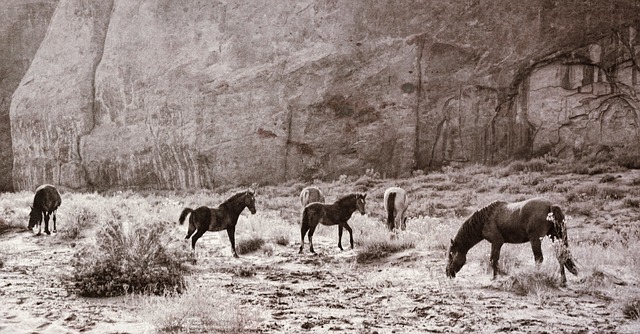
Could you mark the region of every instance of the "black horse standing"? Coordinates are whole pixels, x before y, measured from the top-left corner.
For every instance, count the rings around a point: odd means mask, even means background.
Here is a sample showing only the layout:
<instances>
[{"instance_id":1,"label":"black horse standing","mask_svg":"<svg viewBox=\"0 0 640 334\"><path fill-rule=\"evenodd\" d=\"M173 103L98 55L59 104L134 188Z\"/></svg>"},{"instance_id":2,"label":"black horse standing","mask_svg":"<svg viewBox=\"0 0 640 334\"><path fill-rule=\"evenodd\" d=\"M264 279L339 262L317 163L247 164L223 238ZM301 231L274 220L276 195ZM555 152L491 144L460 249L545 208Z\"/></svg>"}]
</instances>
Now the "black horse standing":
<instances>
[{"instance_id":1,"label":"black horse standing","mask_svg":"<svg viewBox=\"0 0 640 334\"><path fill-rule=\"evenodd\" d=\"M192 249L195 249L195 245L198 239L207 231L219 231L226 230L228 235L234 257L238 257L235 248L235 229L240 214L246 206L252 214L256 214L254 190L247 190L236 194L221 204L216 208L212 208L204 206L198 208L194 210L190 208L185 208L182 212L179 218L179 223L183 224L186 218L190 213L188 230L185 239L189 239L193 234L192 241Z\"/></svg>"},{"instance_id":2,"label":"black horse standing","mask_svg":"<svg viewBox=\"0 0 640 334\"><path fill-rule=\"evenodd\" d=\"M37 188L36 191L31 209L28 228L31 229L37 224L39 229L37 235L41 235L41 225L44 214L45 229L45 233L49 235L51 233L49 230L49 220L51 215L53 214L53 232L57 232L56 219L56 210L61 204L61 198L59 193L55 187L48 184L44 184Z\"/></svg>"},{"instance_id":3,"label":"black horse standing","mask_svg":"<svg viewBox=\"0 0 640 334\"><path fill-rule=\"evenodd\" d=\"M318 224L322 224L327 226L338 225L338 247L342 250L341 240L344 228L349 232L350 240L350 246L353 250L354 244L352 230L347 222L356 210L365 215L366 194L355 193L345 196L339 199L332 204L327 204L316 202L309 204L303 209L301 225L301 244L299 253L303 253L304 242L304 238L307 232L310 246L310 252L315 253L313 245L313 235Z\"/></svg>"}]
</instances>

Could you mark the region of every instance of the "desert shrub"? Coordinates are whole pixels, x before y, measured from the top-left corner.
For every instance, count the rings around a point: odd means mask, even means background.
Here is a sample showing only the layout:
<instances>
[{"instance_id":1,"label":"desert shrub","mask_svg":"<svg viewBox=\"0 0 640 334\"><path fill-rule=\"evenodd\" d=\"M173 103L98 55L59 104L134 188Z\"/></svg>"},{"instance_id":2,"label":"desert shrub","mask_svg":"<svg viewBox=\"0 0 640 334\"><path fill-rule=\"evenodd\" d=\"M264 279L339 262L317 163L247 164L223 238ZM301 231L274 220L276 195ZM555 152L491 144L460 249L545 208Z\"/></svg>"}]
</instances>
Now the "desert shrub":
<instances>
[{"instance_id":1,"label":"desert shrub","mask_svg":"<svg viewBox=\"0 0 640 334\"><path fill-rule=\"evenodd\" d=\"M509 291L522 296L533 294L540 295L540 294L548 291L557 289L560 282L558 275L548 270L538 269L536 270L528 270L515 273L502 283L502 289Z\"/></svg>"},{"instance_id":2,"label":"desert shrub","mask_svg":"<svg viewBox=\"0 0 640 334\"><path fill-rule=\"evenodd\" d=\"M243 266L236 267L234 270L234 274L237 276L242 277L250 277L255 276L256 272L256 269L252 266L243 265Z\"/></svg>"},{"instance_id":3,"label":"desert shrub","mask_svg":"<svg viewBox=\"0 0 640 334\"><path fill-rule=\"evenodd\" d=\"M364 246L358 252L356 258L356 263L365 263L386 257L394 253L415 247L415 241L410 239L395 238L388 240L376 240L365 242Z\"/></svg>"},{"instance_id":4,"label":"desert shrub","mask_svg":"<svg viewBox=\"0 0 640 334\"><path fill-rule=\"evenodd\" d=\"M624 206L630 208L640 208L640 199L636 198L628 198L624 200Z\"/></svg>"},{"instance_id":5,"label":"desert shrub","mask_svg":"<svg viewBox=\"0 0 640 334\"><path fill-rule=\"evenodd\" d=\"M615 200L624 198L626 195L626 191L623 189L618 187L612 186L604 186L606 187L601 187L597 188L597 194L599 198L604 199L613 199Z\"/></svg>"},{"instance_id":6,"label":"desert shrub","mask_svg":"<svg viewBox=\"0 0 640 334\"><path fill-rule=\"evenodd\" d=\"M256 251L260 249L265 243L264 239L258 236L254 236L248 239L239 240L237 243L236 248L237 253L241 255L251 253Z\"/></svg>"},{"instance_id":7,"label":"desert shrub","mask_svg":"<svg viewBox=\"0 0 640 334\"><path fill-rule=\"evenodd\" d=\"M640 169L640 155L636 154L624 154L619 156L615 158L615 162L620 166L629 169Z\"/></svg>"},{"instance_id":8,"label":"desert shrub","mask_svg":"<svg viewBox=\"0 0 640 334\"><path fill-rule=\"evenodd\" d=\"M78 208L71 214L63 229L61 229L60 234L61 238L70 240L77 239L81 236L83 231L88 229L97 224L98 220L98 214L94 211L88 208Z\"/></svg>"},{"instance_id":9,"label":"desert shrub","mask_svg":"<svg viewBox=\"0 0 640 334\"><path fill-rule=\"evenodd\" d=\"M186 292L178 295L168 294L161 296L146 297L140 301L141 313L147 318L148 322L154 324L157 333L256 333L255 327L258 322L255 311L249 309L235 297L226 293L222 288L210 287L189 288Z\"/></svg>"},{"instance_id":10,"label":"desert shrub","mask_svg":"<svg viewBox=\"0 0 640 334\"><path fill-rule=\"evenodd\" d=\"M640 298L636 298L626 303L623 307L623 313L624 317L629 319L636 320L640 319Z\"/></svg>"},{"instance_id":11,"label":"desert shrub","mask_svg":"<svg viewBox=\"0 0 640 334\"><path fill-rule=\"evenodd\" d=\"M543 172L548 170L549 168L548 162L546 160L537 158L538 159L533 159L525 163L525 170L529 172Z\"/></svg>"},{"instance_id":12,"label":"desert shrub","mask_svg":"<svg viewBox=\"0 0 640 334\"><path fill-rule=\"evenodd\" d=\"M1 235L7 232L12 229L11 225L8 224L6 220L0 217L0 235Z\"/></svg>"},{"instance_id":13,"label":"desert shrub","mask_svg":"<svg viewBox=\"0 0 640 334\"><path fill-rule=\"evenodd\" d=\"M162 293L166 291L180 291L184 284L184 275L189 271L185 265L193 254L183 247L177 247L180 243L178 239L172 238L170 231L170 222L160 222L132 227L129 231L119 222L109 221L97 232L95 243L87 245L74 254L72 261L73 273L71 290L82 296L95 297L115 296L130 293Z\"/></svg>"},{"instance_id":14,"label":"desert shrub","mask_svg":"<svg viewBox=\"0 0 640 334\"><path fill-rule=\"evenodd\" d=\"M607 183L615 181L616 177L610 174L606 174L601 178L599 182L602 183Z\"/></svg>"},{"instance_id":15,"label":"desert shrub","mask_svg":"<svg viewBox=\"0 0 640 334\"><path fill-rule=\"evenodd\" d=\"M277 244L282 246L286 246L289 245L290 241L288 236L284 235L278 235L273 238L273 241Z\"/></svg>"}]
</instances>

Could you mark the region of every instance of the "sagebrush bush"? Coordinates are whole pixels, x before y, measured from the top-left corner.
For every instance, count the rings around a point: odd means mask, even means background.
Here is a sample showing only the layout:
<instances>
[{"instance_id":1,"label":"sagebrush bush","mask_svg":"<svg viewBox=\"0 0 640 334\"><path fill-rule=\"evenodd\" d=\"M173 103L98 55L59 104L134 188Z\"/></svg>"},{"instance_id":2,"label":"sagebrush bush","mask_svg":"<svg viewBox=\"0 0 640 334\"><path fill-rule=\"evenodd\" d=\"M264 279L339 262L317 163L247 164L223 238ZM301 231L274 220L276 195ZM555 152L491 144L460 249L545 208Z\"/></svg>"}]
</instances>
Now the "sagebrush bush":
<instances>
[{"instance_id":1,"label":"sagebrush bush","mask_svg":"<svg viewBox=\"0 0 640 334\"><path fill-rule=\"evenodd\" d=\"M626 303L623 307L623 313L625 317L629 319L636 320L640 319L640 299L636 298L636 299L630 301Z\"/></svg>"},{"instance_id":2,"label":"sagebrush bush","mask_svg":"<svg viewBox=\"0 0 640 334\"><path fill-rule=\"evenodd\" d=\"M256 251L260 249L265 244L265 240L261 237L257 236L254 236L248 239L243 239L238 241L236 247L236 252L241 255L251 253Z\"/></svg>"},{"instance_id":3,"label":"sagebrush bush","mask_svg":"<svg viewBox=\"0 0 640 334\"><path fill-rule=\"evenodd\" d=\"M185 265L193 254L186 249L180 246L178 240L173 238L169 230L170 222L159 222L135 226L127 231L121 223L112 220L106 223L102 229L97 232L95 243L87 245L76 253L72 259L73 273L71 290L82 296L95 297L117 296L129 293L162 293L166 291L180 291L184 284L184 275L189 271Z\"/></svg>"},{"instance_id":4,"label":"sagebrush bush","mask_svg":"<svg viewBox=\"0 0 640 334\"><path fill-rule=\"evenodd\" d=\"M391 254L415 247L415 241L411 239L404 239L397 238L389 240L374 240L366 242L364 246L358 252L356 258L356 263L364 263L387 257Z\"/></svg>"}]
</instances>

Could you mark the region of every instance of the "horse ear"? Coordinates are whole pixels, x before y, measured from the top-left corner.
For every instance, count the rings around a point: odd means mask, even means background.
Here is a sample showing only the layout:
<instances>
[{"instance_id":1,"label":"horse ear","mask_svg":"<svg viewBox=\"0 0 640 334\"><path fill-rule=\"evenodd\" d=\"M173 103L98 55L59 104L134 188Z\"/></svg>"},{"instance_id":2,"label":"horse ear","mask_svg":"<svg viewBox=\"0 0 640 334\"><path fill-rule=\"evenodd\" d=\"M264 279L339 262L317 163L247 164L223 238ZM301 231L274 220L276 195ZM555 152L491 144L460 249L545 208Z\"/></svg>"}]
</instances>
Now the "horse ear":
<instances>
[{"instance_id":1,"label":"horse ear","mask_svg":"<svg viewBox=\"0 0 640 334\"><path fill-rule=\"evenodd\" d=\"M366 199L366 195L368 194L365 193L363 194L362 195L363 199Z\"/></svg>"},{"instance_id":2,"label":"horse ear","mask_svg":"<svg viewBox=\"0 0 640 334\"><path fill-rule=\"evenodd\" d=\"M453 239L449 240L451 241L451 245L455 244L454 243Z\"/></svg>"}]
</instances>

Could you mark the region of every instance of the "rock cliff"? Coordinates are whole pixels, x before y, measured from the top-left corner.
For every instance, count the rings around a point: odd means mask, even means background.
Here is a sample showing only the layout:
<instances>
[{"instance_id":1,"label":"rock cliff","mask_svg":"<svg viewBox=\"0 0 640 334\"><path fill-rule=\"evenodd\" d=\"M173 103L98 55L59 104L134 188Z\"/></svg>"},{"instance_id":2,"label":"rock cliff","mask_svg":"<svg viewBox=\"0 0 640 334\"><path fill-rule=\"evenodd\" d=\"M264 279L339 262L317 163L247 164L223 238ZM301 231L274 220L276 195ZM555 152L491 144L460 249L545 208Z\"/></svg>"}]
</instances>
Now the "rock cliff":
<instances>
[{"instance_id":1,"label":"rock cliff","mask_svg":"<svg viewBox=\"0 0 640 334\"><path fill-rule=\"evenodd\" d=\"M58 0L4 0L0 12L0 62L0 192L13 190L12 179L13 153L12 149L9 112L12 95L18 86L43 38Z\"/></svg>"},{"instance_id":2,"label":"rock cliff","mask_svg":"<svg viewBox=\"0 0 640 334\"><path fill-rule=\"evenodd\" d=\"M45 181L76 189L122 187L169 189L212 187L226 184L271 183L294 179L333 178L372 169L391 177L454 162L489 163L546 154L568 157L629 150L629 145L639 142L638 123L636 28L640 5L635 1L541 0L518 3L508 0L480 1L449 1L357 2L345 0L265 1L222 1L59 0L45 36L11 101L10 116L13 153L13 187L25 190Z\"/></svg>"}]
</instances>

